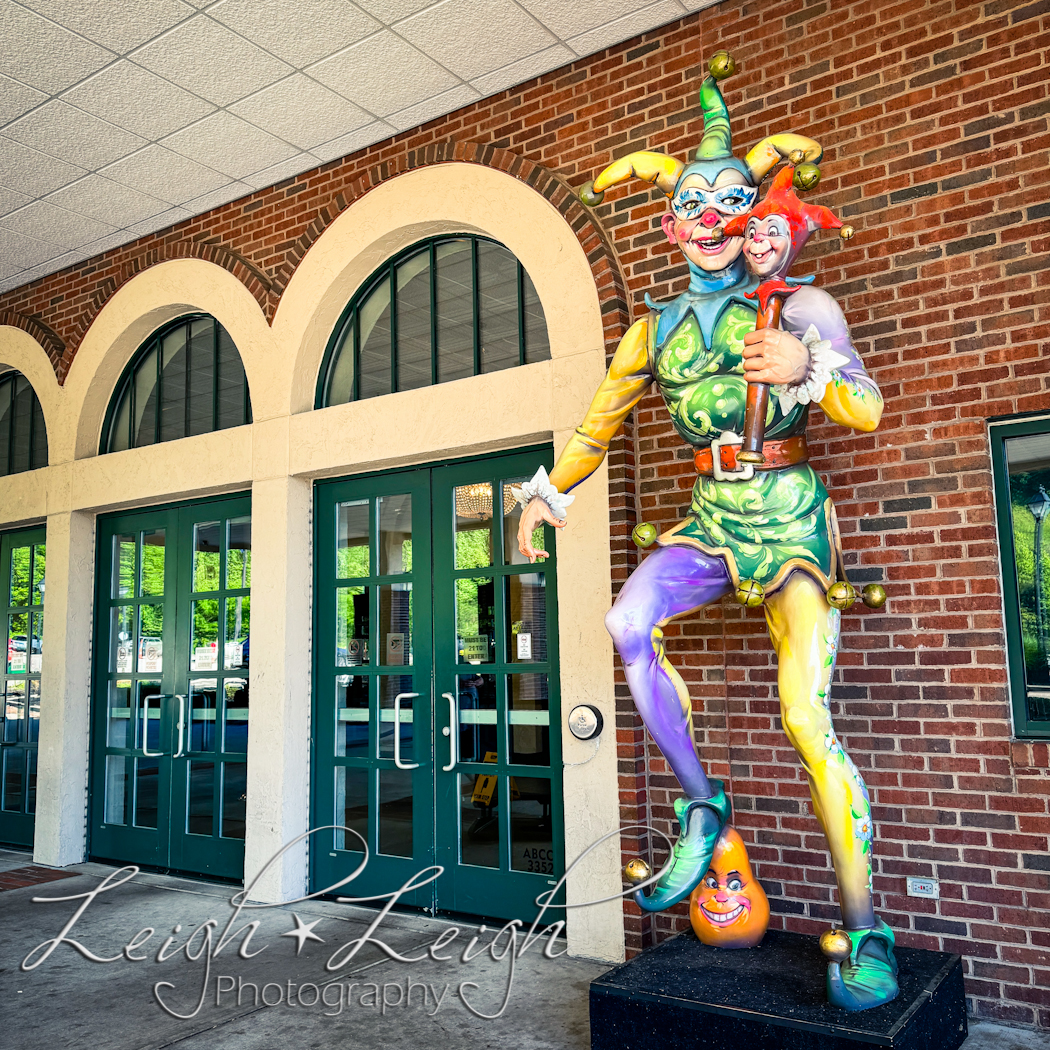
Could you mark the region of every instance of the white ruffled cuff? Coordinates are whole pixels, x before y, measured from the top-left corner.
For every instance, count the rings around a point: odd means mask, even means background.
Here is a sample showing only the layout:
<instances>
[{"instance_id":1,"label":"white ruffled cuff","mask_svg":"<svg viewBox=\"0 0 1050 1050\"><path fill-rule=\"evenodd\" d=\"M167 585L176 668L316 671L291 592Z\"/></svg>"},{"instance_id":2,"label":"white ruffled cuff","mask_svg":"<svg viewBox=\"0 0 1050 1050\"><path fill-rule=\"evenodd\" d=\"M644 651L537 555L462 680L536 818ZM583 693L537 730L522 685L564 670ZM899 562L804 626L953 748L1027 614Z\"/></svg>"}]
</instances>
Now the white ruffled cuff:
<instances>
[{"instance_id":1,"label":"white ruffled cuff","mask_svg":"<svg viewBox=\"0 0 1050 1050\"><path fill-rule=\"evenodd\" d=\"M575 496L560 493L550 481L545 468L540 466L533 478L518 488L512 489L512 493L522 507L526 506L533 498L538 497L545 501L556 518L563 521L567 516L567 507L575 500Z\"/></svg>"},{"instance_id":2,"label":"white ruffled cuff","mask_svg":"<svg viewBox=\"0 0 1050 1050\"><path fill-rule=\"evenodd\" d=\"M831 340L822 339L815 325L811 324L800 340L809 351L811 364L804 380L797 384L785 385L774 385L771 389L773 394L777 396L782 414L786 415L798 404L818 403L823 399L834 370L844 364L849 360L833 350Z\"/></svg>"}]
</instances>

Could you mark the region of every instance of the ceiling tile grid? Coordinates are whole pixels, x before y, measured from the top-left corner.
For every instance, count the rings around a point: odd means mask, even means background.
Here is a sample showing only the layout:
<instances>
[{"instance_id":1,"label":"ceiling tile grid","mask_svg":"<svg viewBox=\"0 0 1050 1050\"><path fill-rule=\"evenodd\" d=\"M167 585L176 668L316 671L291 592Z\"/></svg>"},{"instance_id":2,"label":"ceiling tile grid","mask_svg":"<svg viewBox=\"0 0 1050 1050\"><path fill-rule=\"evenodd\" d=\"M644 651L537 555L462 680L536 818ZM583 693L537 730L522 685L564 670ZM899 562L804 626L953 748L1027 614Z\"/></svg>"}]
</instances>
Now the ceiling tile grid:
<instances>
[{"instance_id":1,"label":"ceiling tile grid","mask_svg":"<svg viewBox=\"0 0 1050 1050\"><path fill-rule=\"evenodd\" d=\"M494 0L77 0L0 0L0 291L7 290L315 167L710 5L718 0Z\"/></svg>"}]
</instances>

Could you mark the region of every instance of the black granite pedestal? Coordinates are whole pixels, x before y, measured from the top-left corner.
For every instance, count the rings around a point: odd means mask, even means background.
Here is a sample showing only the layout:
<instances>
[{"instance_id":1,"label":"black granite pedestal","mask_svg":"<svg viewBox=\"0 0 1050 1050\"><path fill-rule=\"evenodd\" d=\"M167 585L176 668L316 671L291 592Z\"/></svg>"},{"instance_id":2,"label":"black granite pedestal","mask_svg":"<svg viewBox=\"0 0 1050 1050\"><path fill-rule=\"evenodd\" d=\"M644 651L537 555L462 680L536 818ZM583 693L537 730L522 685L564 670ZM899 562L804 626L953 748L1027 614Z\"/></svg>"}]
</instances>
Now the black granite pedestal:
<instances>
[{"instance_id":1,"label":"black granite pedestal","mask_svg":"<svg viewBox=\"0 0 1050 1050\"><path fill-rule=\"evenodd\" d=\"M961 959L957 955L898 947L900 995L893 1002L855 1014L830 1005L825 997L825 962L815 937L770 930L760 946L745 950L725 950L702 945L690 930L605 973L590 985L591 1050L859 1050L882 1046L896 1050L957 1050L967 1035Z\"/></svg>"}]
</instances>

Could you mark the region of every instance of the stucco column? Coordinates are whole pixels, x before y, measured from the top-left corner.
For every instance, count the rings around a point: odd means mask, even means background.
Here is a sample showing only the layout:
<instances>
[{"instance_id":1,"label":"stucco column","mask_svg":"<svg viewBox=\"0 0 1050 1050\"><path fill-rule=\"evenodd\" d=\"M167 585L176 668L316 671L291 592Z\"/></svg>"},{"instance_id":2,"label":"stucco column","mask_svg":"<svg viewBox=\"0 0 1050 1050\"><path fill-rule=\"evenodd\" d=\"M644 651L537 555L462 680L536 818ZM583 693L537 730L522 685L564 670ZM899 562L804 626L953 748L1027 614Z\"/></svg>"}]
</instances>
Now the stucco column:
<instances>
[{"instance_id":1,"label":"stucco column","mask_svg":"<svg viewBox=\"0 0 1050 1050\"><path fill-rule=\"evenodd\" d=\"M54 513L47 517L44 633L42 641L41 695L34 861L59 866L83 861L86 853L86 807L90 729L90 687L94 568L94 515L81 512Z\"/></svg>"},{"instance_id":2,"label":"stucco column","mask_svg":"<svg viewBox=\"0 0 1050 1050\"><path fill-rule=\"evenodd\" d=\"M245 879L247 886L282 847L307 830L309 815L309 762L311 590L311 483L284 476L254 481L252 492L252 575L251 716L249 726ZM253 899L270 902L295 898L307 891L307 850L305 841L290 849L260 878L251 895Z\"/></svg>"}]
</instances>

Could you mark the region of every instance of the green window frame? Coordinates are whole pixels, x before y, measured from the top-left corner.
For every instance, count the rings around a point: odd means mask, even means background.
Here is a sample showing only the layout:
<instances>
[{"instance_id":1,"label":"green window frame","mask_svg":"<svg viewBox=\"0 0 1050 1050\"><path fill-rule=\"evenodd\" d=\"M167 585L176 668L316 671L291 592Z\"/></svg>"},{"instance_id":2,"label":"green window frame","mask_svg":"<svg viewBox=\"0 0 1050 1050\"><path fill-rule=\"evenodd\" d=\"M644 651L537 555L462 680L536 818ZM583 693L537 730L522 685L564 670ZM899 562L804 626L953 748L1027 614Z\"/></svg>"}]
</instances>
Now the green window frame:
<instances>
[{"instance_id":1,"label":"green window frame","mask_svg":"<svg viewBox=\"0 0 1050 1050\"><path fill-rule=\"evenodd\" d=\"M409 389L414 389L550 359L550 349L545 316L531 278L516 257L500 242L476 235L456 234L421 240L388 259L365 281L343 312L329 340L317 381L315 409Z\"/></svg>"},{"instance_id":2,"label":"green window frame","mask_svg":"<svg viewBox=\"0 0 1050 1050\"><path fill-rule=\"evenodd\" d=\"M1050 737L1050 522L1050 416L1042 416L989 421L989 430L1002 574L1007 656L1015 735L1022 738Z\"/></svg>"},{"instance_id":3,"label":"green window frame","mask_svg":"<svg viewBox=\"0 0 1050 1050\"><path fill-rule=\"evenodd\" d=\"M252 423L250 394L241 356L230 335L213 316L198 313L183 316L157 330L140 346L122 374L111 400L102 433L100 453L117 452Z\"/></svg>"},{"instance_id":4,"label":"green window frame","mask_svg":"<svg viewBox=\"0 0 1050 1050\"><path fill-rule=\"evenodd\" d=\"M45 422L40 402L29 380L18 370L10 370L0 376L0 476L6 476L44 467L48 465L48 446Z\"/></svg>"}]
</instances>

